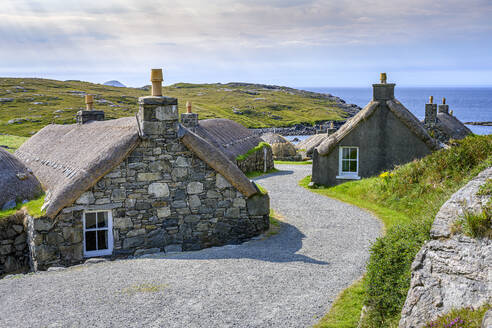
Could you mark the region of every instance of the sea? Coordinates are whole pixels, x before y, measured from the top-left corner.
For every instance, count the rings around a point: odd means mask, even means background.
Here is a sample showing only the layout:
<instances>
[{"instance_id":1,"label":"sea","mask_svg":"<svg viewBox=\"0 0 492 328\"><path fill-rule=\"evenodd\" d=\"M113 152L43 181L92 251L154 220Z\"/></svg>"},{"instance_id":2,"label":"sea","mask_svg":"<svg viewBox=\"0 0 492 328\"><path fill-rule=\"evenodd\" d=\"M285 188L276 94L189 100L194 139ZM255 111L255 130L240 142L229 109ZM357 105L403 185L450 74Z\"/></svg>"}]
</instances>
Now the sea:
<instances>
[{"instance_id":1,"label":"sea","mask_svg":"<svg viewBox=\"0 0 492 328\"><path fill-rule=\"evenodd\" d=\"M395 88L395 97L420 120L423 120L425 115L425 103L428 102L429 96L433 96L435 103L440 104L443 97L445 97L450 110L452 110L454 115L463 122L492 122L492 87L398 87L398 84ZM298 89L322 93L327 93L339 97L348 103L353 103L363 108L372 98L372 88L367 88L311 87L303 87ZM476 134L492 134L492 126L488 126L466 125Z\"/></svg>"}]
</instances>

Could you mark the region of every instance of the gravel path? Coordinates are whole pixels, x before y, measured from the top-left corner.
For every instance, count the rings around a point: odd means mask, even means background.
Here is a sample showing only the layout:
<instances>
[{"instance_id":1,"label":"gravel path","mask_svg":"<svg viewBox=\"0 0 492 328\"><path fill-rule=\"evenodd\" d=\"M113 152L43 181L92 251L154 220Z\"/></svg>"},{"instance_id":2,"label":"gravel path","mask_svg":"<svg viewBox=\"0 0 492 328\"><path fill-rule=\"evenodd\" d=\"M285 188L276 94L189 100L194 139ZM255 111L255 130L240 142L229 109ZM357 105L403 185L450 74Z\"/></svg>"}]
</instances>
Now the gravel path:
<instances>
[{"instance_id":1,"label":"gravel path","mask_svg":"<svg viewBox=\"0 0 492 328\"><path fill-rule=\"evenodd\" d=\"M58 271L13 276L0 280L0 327L306 327L315 323L327 310L338 293L361 275L364 269L370 244L380 233L381 225L372 215L355 207L315 194L298 186L298 181L310 173L311 165L279 165L281 172L258 178L258 182L269 191L272 206L286 221L279 234L266 239L253 240L243 244L218 247L195 252L186 252L148 258L80 265Z\"/></svg>"}]
</instances>

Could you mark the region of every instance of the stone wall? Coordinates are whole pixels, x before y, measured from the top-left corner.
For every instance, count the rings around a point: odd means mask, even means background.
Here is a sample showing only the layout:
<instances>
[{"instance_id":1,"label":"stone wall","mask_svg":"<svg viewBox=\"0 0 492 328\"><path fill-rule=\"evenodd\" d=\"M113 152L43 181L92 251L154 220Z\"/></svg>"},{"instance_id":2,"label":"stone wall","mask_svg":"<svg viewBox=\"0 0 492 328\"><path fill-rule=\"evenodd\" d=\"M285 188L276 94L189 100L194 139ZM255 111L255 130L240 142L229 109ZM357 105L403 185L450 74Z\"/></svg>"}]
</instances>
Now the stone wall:
<instances>
[{"instance_id":1,"label":"stone wall","mask_svg":"<svg viewBox=\"0 0 492 328\"><path fill-rule=\"evenodd\" d=\"M27 235L24 220L25 212L22 210L8 217L0 219L0 276L12 272L23 272L29 270L29 254L26 239L27 241Z\"/></svg>"},{"instance_id":2,"label":"stone wall","mask_svg":"<svg viewBox=\"0 0 492 328\"><path fill-rule=\"evenodd\" d=\"M272 150L270 147L263 147L252 154L250 154L245 160L238 160L236 163L241 170L246 173L251 172L258 171L263 172L268 171L274 168L274 164ZM265 164L265 158L266 160L266 167Z\"/></svg>"},{"instance_id":3,"label":"stone wall","mask_svg":"<svg viewBox=\"0 0 492 328\"><path fill-rule=\"evenodd\" d=\"M486 303L492 303L492 241L486 238L480 239L471 238L460 233L452 233L452 226L454 222L463 216L463 209L475 212L480 211L491 196L476 196L479 188L488 178L492 178L492 168L488 168L456 193L444 204L438 213L431 230L431 240L424 245L417 255L412 265L412 276L410 289L401 316L400 327L422 327L427 321L434 320L437 316L449 312L452 308L478 307Z\"/></svg>"},{"instance_id":4,"label":"stone wall","mask_svg":"<svg viewBox=\"0 0 492 328\"><path fill-rule=\"evenodd\" d=\"M32 224L32 255L39 270L55 264L69 265L78 263L83 259L82 216L84 210L111 210L113 219L113 236L114 242L113 257L135 255L161 251L192 250L229 243L239 243L264 231L269 228L269 202L268 195L257 194L248 199L235 189L228 181L191 152L177 139L177 110L171 97L143 99L139 115L144 138L125 160L103 177L89 190L76 200L73 206L64 208L54 221L47 219L35 219Z\"/></svg>"}]
</instances>

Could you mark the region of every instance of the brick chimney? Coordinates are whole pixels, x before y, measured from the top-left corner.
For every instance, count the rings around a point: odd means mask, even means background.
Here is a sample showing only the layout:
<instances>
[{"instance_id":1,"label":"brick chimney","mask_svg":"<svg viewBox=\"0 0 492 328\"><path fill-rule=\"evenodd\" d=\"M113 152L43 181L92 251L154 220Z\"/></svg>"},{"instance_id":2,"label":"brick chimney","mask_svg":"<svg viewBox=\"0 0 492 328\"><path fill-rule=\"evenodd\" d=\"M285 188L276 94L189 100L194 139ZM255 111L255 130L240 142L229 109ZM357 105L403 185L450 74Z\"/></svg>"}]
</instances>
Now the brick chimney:
<instances>
[{"instance_id":1,"label":"brick chimney","mask_svg":"<svg viewBox=\"0 0 492 328\"><path fill-rule=\"evenodd\" d=\"M428 102L425 106L425 116L424 123L427 124L433 124L437 123L437 104L434 104L433 101L433 96L430 96L429 99L429 104Z\"/></svg>"},{"instance_id":2,"label":"brick chimney","mask_svg":"<svg viewBox=\"0 0 492 328\"><path fill-rule=\"evenodd\" d=\"M139 105L139 110L137 116L141 136L151 138L177 138L178 110L178 102L176 98L162 96L162 69L151 69L152 96L140 97L138 101Z\"/></svg>"},{"instance_id":3,"label":"brick chimney","mask_svg":"<svg viewBox=\"0 0 492 328\"><path fill-rule=\"evenodd\" d=\"M194 130L198 125L198 114L192 112L192 104L189 100L186 104L187 110L187 112L181 114L181 124L190 129Z\"/></svg>"},{"instance_id":4,"label":"brick chimney","mask_svg":"<svg viewBox=\"0 0 492 328\"><path fill-rule=\"evenodd\" d=\"M387 83L387 77L386 73L381 73L380 76L380 83L378 84L373 84L373 100L376 101L384 101L394 99L394 90L395 84L393 83Z\"/></svg>"},{"instance_id":5,"label":"brick chimney","mask_svg":"<svg viewBox=\"0 0 492 328\"><path fill-rule=\"evenodd\" d=\"M441 113L449 114L449 105L446 104L446 98L443 97L442 100L442 105L441 103L438 107L438 111Z\"/></svg>"},{"instance_id":6,"label":"brick chimney","mask_svg":"<svg viewBox=\"0 0 492 328\"><path fill-rule=\"evenodd\" d=\"M85 95L86 110L82 110L77 112L76 118L76 122L79 124L84 124L91 121L103 121L105 117L104 111L98 110L94 110L93 107L94 98L93 95Z\"/></svg>"}]
</instances>

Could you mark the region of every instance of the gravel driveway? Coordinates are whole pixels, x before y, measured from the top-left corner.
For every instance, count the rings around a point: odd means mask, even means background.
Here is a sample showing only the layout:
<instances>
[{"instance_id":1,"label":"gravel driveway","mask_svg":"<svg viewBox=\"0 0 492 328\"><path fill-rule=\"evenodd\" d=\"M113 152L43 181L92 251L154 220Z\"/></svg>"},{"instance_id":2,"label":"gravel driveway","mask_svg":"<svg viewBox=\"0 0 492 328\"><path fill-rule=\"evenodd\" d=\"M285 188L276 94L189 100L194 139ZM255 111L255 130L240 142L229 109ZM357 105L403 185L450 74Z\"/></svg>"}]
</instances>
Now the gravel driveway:
<instances>
[{"instance_id":1,"label":"gravel driveway","mask_svg":"<svg viewBox=\"0 0 492 328\"><path fill-rule=\"evenodd\" d=\"M258 178L258 182L269 191L272 206L286 221L279 234L266 239L256 239L240 245L232 245L193 252L178 253L142 259L124 260L81 265L58 271L13 276L0 280L0 327L306 327L315 323L328 309L338 293L361 275L368 257L369 245L381 233L381 225L372 215L355 207L310 192L298 186L298 181L310 173L311 165L277 165L281 172Z\"/></svg>"}]
</instances>

